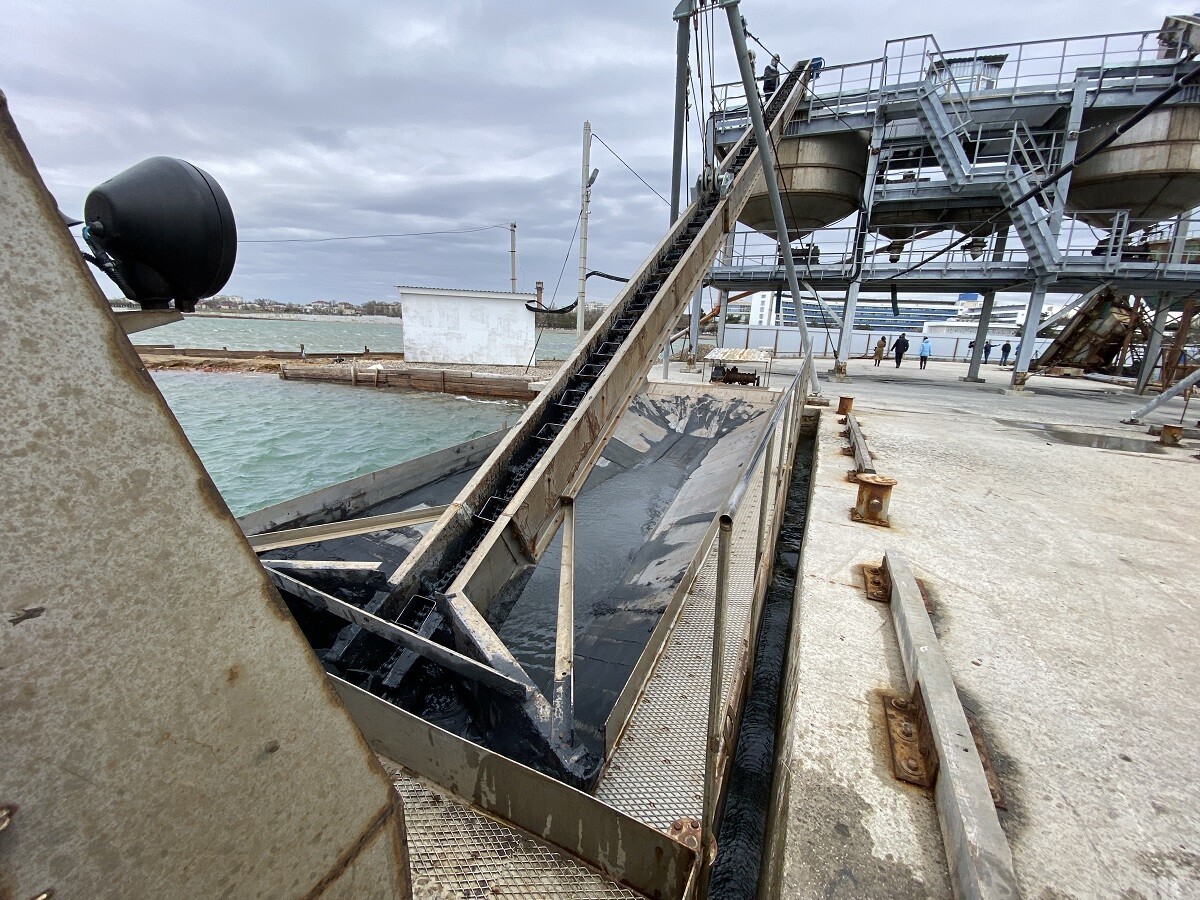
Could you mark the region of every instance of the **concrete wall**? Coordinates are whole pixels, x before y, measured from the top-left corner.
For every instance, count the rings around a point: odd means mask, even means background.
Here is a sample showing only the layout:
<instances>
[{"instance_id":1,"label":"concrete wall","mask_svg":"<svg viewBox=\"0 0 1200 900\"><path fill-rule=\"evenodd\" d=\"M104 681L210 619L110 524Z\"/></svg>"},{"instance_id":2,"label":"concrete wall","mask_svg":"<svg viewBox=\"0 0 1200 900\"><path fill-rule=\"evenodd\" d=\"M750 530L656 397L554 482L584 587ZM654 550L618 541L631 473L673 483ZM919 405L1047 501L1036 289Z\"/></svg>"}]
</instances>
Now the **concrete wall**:
<instances>
[{"instance_id":1,"label":"concrete wall","mask_svg":"<svg viewBox=\"0 0 1200 900\"><path fill-rule=\"evenodd\" d=\"M402 806L386 775L352 722L105 300L34 167L0 96L0 199L6 244L0 259L0 423L0 563L5 619L0 625L0 802L20 807L0 836L0 897L29 898L50 890L58 897L410 897Z\"/></svg>"},{"instance_id":2,"label":"concrete wall","mask_svg":"<svg viewBox=\"0 0 1200 900\"><path fill-rule=\"evenodd\" d=\"M471 363L483 365L528 365L533 357L535 346L534 314L525 308L525 303L535 300L535 295L476 291L461 291L401 286L399 290L404 313L406 362L453 363Z\"/></svg>"}]
</instances>

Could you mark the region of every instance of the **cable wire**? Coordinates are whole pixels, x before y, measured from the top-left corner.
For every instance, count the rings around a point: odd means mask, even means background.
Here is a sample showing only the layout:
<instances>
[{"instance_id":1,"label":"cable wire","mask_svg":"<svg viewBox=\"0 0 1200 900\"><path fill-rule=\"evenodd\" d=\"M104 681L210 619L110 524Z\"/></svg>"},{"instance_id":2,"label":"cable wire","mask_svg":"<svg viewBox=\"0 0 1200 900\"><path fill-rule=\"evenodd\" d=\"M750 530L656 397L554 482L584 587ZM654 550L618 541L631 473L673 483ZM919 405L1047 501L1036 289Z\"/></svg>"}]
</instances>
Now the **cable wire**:
<instances>
[{"instance_id":1,"label":"cable wire","mask_svg":"<svg viewBox=\"0 0 1200 900\"><path fill-rule=\"evenodd\" d=\"M312 238L264 239L239 239L237 243L315 243L386 238L396 238L420 236L475 233L493 229L509 229L509 224L495 224L459 229L426 231L402 233L389 233Z\"/></svg>"},{"instance_id":2,"label":"cable wire","mask_svg":"<svg viewBox=\"0 0 1200 900\"><path fill-rule=\"evenodd\" d=\"M661 200L669 206L670 202L650 184L637 172L597 134L594 131L591 136L598 141L603 146L645 186L657 196Z\"/></svg>"},{"instance_id":3,"label":"cable wire","mask_svg":"<svg viewBox=\"0 0 1200 900\"><path fill-rule=\"evenodd\" d=\"M577 217L571 239L570 239L563 263L559 273L551 299L550 307L553 307L553 303L556 298L559 287L568 261L575 244L575 238L578 233L579 225L582 219L582 208Z\"/></svg>"}]
</instances>

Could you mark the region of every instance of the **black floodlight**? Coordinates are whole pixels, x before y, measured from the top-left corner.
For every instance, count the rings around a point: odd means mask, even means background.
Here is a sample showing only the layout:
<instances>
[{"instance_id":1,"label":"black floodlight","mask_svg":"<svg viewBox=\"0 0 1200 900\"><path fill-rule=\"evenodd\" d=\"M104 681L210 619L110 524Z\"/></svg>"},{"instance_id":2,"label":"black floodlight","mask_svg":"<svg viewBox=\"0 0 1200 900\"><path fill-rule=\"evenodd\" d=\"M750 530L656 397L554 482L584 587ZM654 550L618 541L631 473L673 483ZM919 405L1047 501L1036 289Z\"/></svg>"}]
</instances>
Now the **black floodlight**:
<instances>
[{"instance_id":1,"label":"black floodlight","mask_svg":"<svg viewBox=\"0 0 1200 900\"><path fill-rule=\"evenodd\" d=\"M192 312L198 300L212 296L222 289L232 273L236 254L236 228L232 209L221 187L208 173L181 159L154 157L137 164L96 187L85 200L83 237L95 255L87 258L104 270L130 299L147 309L165 309L173 299L178 310Z\"/></svg>"}]
</instances>

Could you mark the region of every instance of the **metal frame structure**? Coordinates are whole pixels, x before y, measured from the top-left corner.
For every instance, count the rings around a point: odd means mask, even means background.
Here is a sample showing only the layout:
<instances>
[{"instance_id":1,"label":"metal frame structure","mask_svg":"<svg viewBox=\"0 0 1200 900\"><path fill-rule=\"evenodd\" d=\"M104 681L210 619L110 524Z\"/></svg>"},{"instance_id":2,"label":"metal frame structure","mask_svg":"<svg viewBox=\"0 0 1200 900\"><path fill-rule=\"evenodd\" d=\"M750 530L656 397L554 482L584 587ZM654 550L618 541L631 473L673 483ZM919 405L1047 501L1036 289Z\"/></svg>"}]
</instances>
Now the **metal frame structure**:
<instances>
[{"instance_id":1,"label":"metal frame structure","mask_svg":"<svg viewBox=\"0 0 1200 900\"><path fill-rule=\"evenodd\" d=\"M1176 310L1180 295L1200 291L1200 257L1185 244L1192 216L1165 223L1132 219L1127 212L1066 210L1084 113L1106 111L1116 116L1143 108L1179 79L1192 53L1176 32L1164 29L944 51L930 34L888 42L882 58L825 69L784 133L787 140L856 131L869 146L868 169L856 220L816 230L810 239L825 259L807 263L805 274L814 291L845 291L845 313L835 372L844 372L857 297L862 289L985 293L980 333L985 334L995 292L1028 289L1031 298L1012 383L1019 388L1027 374L1042 303L1047 293L1085 293L1101 285L1142 296L1160 296ZM790 285L775 236L739 233L729 263L712 269L708 282L723 291L775 290ZM743 83L718 86L708 128L719 150L749 128L753 106ZM1200 104L1200 92L1187 87L1170 100L1167 108ZM1030 196L1033 185L1066 168L1058 182ZM978 380L978 361L973 359L967 380ZM1009 214L995 214L1019 199ZM958 235L976 233L969 243Z\"/></svg>"}]
</instances>

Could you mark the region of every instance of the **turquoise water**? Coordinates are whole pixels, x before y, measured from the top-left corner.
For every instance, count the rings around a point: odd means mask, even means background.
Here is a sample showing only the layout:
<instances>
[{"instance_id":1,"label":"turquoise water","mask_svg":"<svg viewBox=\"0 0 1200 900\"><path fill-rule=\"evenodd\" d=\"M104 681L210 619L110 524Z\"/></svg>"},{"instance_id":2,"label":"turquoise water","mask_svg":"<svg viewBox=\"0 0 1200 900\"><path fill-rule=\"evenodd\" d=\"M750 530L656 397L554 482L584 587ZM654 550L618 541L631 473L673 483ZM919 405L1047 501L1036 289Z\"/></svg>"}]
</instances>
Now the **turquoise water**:
<instances>
[{"instance_id":1,"label":"turquoise water","mask_svg":"<svg viewBox=\"0 0 1200 900\"><path fill-rule=\"evenodd\" d=\"M430 393L363 390L340 385L283 381L274 375L160 371L152 376L235 516L476 437L517 421L524 405L497 401L478 401ZM276 329L279 322L265 322Z\"/></svg>"},{"instance_id":2,"label":"turquoise water","mask_svg":"<svg viewBox=\"0 0 1200 900\"><path fill-rule=\"evenodd\" d=\"M134 344L170 344L182 348L249 350L257 349L298 351L302 342L307 352L361 352L365 346L376 352L401 352L403 348L403 327L401 319L385 317L333 317L311 320L235 318L189 316L183 321L133 335ZM574 346L574 333L544 330L539 337L537 355L538 359L563 359Z\"/></svg>"}]
</instances>

